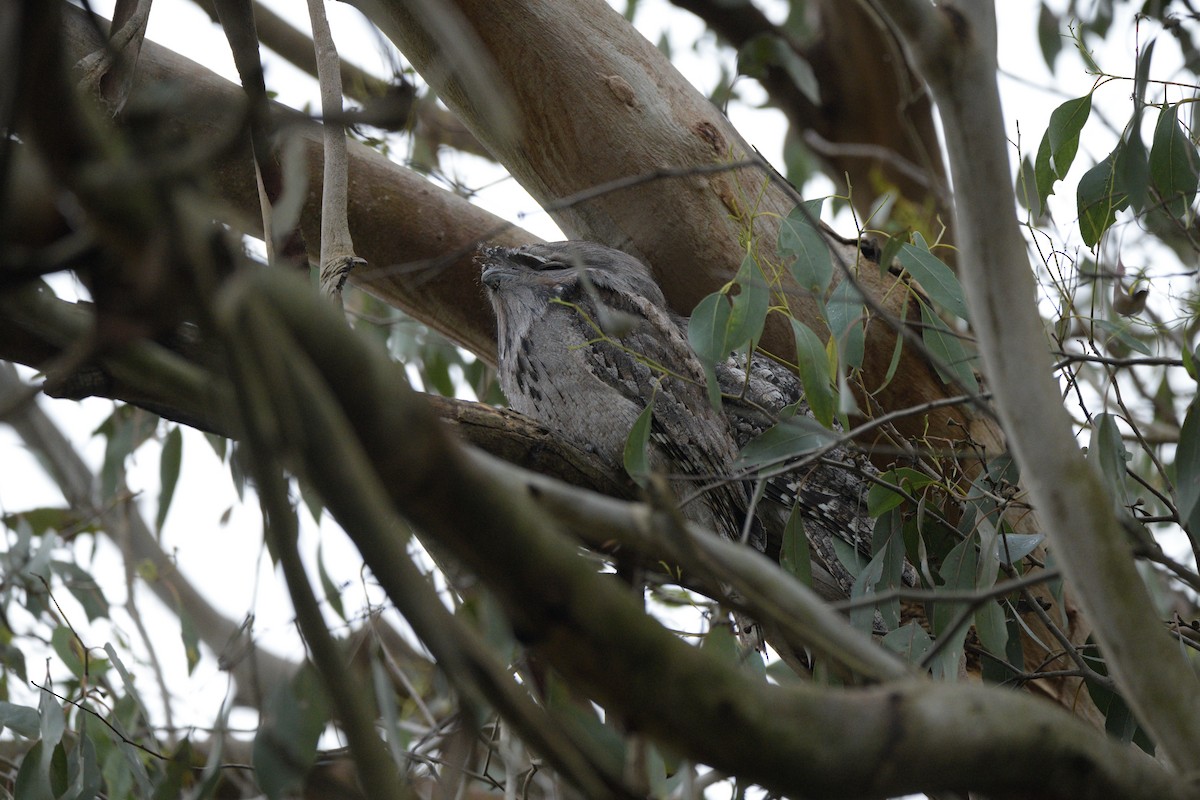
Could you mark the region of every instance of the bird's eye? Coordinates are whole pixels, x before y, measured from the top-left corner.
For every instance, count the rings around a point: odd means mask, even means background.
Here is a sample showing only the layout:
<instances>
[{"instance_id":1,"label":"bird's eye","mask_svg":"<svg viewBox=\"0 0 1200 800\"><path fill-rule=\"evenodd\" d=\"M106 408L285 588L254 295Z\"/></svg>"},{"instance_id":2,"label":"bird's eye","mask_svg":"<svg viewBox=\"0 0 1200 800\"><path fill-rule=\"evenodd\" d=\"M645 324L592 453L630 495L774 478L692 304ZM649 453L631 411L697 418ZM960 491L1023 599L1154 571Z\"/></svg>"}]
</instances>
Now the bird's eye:
<instances>
[{"instance_id":1,"label":"bird's eye","mask_svg":"<svg viewBox=\"0 0 1200 800\"><path fill-rule=\"evenodd\" d=\"M546 259L527 252L519 251L515 251L510 254L510 260L516 264L525 268L535 270L542 270L553 267L549 265Z\"/></svg>"}]
</instances>

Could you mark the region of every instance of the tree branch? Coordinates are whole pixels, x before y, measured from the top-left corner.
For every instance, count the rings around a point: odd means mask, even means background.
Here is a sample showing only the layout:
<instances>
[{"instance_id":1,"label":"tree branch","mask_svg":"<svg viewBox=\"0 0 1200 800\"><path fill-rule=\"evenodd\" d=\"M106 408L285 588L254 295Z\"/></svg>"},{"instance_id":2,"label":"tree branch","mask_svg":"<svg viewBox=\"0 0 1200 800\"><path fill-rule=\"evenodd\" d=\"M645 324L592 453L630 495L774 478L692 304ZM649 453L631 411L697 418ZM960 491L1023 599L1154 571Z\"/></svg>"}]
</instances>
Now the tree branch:
<instances>
[{"instance_id":1,"label":"tree branch","mask_svg":"<svg viewBox=\"0 0 1200 800\"><path fill-rule=\"evenodd\" d=\"M992 3L974 0L932 6L923 0L875 3L902 33L913 59L934 91L944 127L954 183L962 258L960 266L984 366L1023 478L1046 526L1056 559L1090 618L1105 622L1094 629L1110 671L1139 720L1178 769L1189 769L1200 746L1200 681L1162 626L1131 555L1131 541L1114 514L1114 501L1076 443L1053 373L1050 349L1036 305L1036 287L1015 217L1015 204L997 82L995 9Z\"/></svg>"},{"instance_id":2,"label":"tree branch","mask_svg":"<svg viewBox=\"0 0 1200 800\"><path fill-rule=\"evenodd\" d=\"M321 378L321 392L310 386L269 393L279 416L302 414L309 435L293 444L297 466L320 491L338 519L361 513L354 482L363 477L330 460L331 448L346 448L364 457L397 508L488 585L507 613L517 637L609 710L676 751L784 794L855 797L967 788L1002 794L1035 786L1050 796L1097 795L1195 797L1194 789L1141 754L1034 698L985 686L898 682L870 690L772 686L669 634L623 591L578 557L573 543L525 492L515 493L482 464L465 457L407 385L398 368L360 343L306 287L282 274L259 273L242 276L227 291L224 303L235 309L252 298L268 307ZM381 546L391 533L345 526L378 576L387 573ZM319 396L328 391L339 411L331 416ZM998 749L1012 757L1000 766L993 756Z\"/></svg>"}]
</instances>

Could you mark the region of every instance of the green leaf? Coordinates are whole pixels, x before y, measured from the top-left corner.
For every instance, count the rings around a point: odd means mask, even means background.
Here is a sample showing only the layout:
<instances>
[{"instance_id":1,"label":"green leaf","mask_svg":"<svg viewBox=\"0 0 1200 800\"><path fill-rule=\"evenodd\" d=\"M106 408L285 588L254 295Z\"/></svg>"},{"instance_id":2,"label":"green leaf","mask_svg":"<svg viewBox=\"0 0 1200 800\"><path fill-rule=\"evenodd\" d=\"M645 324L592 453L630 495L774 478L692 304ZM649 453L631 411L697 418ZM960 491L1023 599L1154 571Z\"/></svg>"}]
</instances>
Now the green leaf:
<instances>
[{"instance_id":1,"label":"green leaf","mask_svg":"<svg viewBox=\"0 0 1200 800\"><path fill-rule=\"evenodd\" d=\"M1041 2L1037 30L1040 49L1047 67L1053 72L1056 59L1063 46L1062 37L1060 32L1061 22L1060 17L1049 8L1046 3Z\"/></svg>"},{"instance_id":2,"label":"green leaf","mask_svg":"<svg viewBox=\"0 0 1200 800\"><path fill-rule=\"evenodd\" d=\"M1152 39L1142 50L1138 57L1135 72L1135 83L1133 96L1134 112L1130 122L1132 131L1137 132L1140 128L1141 117L1145 102L1146 91L1149 81L1150 66L1156 42Z\"/></svg>"},{"instance_id":3,"label":"green leaf","mask_svg":"<svg viewBox=\"0 0 1200 800\"><path fill-rule=\"evenodd\" d=\"M640 485L645 486L650 470L648 449L649 437L652 423L654 402L652 397L650 402L637 418L628 435L624 448L623 461L626 472Z\"/></svg>"},{"instance_id":4,"label":"green leaf","mask_svg":"<svg viewBox=\"0 0 1200 800\"><path fill-rule=\"evenodd\" d=\"M720 292L715 292L704 297L695 308L688 322L688 340L692 348L702 363L713 364L723 361L728 357L731 348L727 346L727 334L731 310L731 306L726 296Z\"/></svg>"},{"instance_id":5,"label":"green leaf","mask_svg":"<svg viewBox=\"0 0 1200 800\"><path fill-rule=\"evenodd\" d=\"M882 640L883 645L898 654L912 664L921 664L926 654L932 648L932 641L925 629L915 622L909 622L895 630L891 631L884 636Z\"/></svg>"},{"instance_id":6,"label":"green leaf","mask_svg":"<svg viewBox=\"0 0 1200 800\"><path fill-rule=\"evenodd\" d=\"M1176 218L1182 218L1189 210L1197 190L1199 156L1194 145L1178 123L1178 104L1161 110L1155 130L1149 160L1150 181L1165 204L1167 212Z\"/></svg>"},{"instance_id":7,"label":"green leaf","mask_svg":"<svg viewBox=\"0 0 1200 800\"><path fill-rule=\"evenodd\" d=\"M701 646L704 651L711 655L715 655L720 661L730 665L738 665L740 661L740 652L736 638L728 625L722 624L713 624L705 635Z\"/></svg>"},{"instance_id":8,"label":"green leaf","mask_svg":"<svg viewBox=\"0 0 1200 800\"><path fill-rule=\"evenodd\" d=\"M935 679L954 680L958 677L958 666L962 645L970 625L963 624L953 631L948 630L962 608L962 604L935 600L933 615L933 627L937 637L950 636L952 641L942 651L933 666ZM949 590L974 589L977 575L977 550L972 537L958 543L946 556L939 570L945 588Z\"/></svg>"},{"instance_id":9,"label":"green leaf","mask_svg":"<svg viewBox=\"0 0 1200 800\"><path fill-rule=\"evenodd\" d=\"M64 665L76 677L81 679L85 677L84 649L82 644L71 629L64 625L57 625L51 635L51 643L54 650Z\"/></svg>"},{"instance_id":10,"label":"green leaf","mask_svg":"<svg viewBox=\"0 0 1200 800\"><path fill-rule=\"evenodd\" d=\"M754 467L767 463L782 462L794 457L808 453L837 441L838 435L818 422L805 416L797 416L780 422L746 444L738 458L739 466Z\"/></svg>"},{"instance_id":11,"label":"green leaf","mask_svg":"<svg viewBox=\"0 0 1200 800\"><path fill-rule=\"evenodd\" d=\"M1132 334L1129 323L1125 322L1115 323L1105 319L1094 317L1089 320L1093 326L1109 335L1105 342L1115 339L1127 347L1145 356L1153 356L1152 352L1148 345Z\"/></svg>"},{"instance_id":12,"label":"green leaf","mask_svg":"<svg viewBox=\"0 0 1200 800\"><path fill-rule=\"evenodd\" d=\"M264 710L263 719L254 741L252 759L260 789L272 800L276 800L300 785L315 759L317 742L329 718L325 700L326 695L314 668L306 663L290 681L277 686Z\"/></svg>"},{"instance_id":13,"label":"green leaf","mask_svg":"<svg viewBox=\"0 0 1200 800\"><path fill-rule=\"evenodd\" d=\"M779 236L779 250L784 259L795 257L790 264L790 271L799 285L819 297L823 296L832 280L833 272L833 262L827 243L816 226L820 217L823 200L813 200L796 207L782 223Z\"/></svg>"},{"instance_id":14,"label":"green leaf","mask_svg":"<svg viewBox=\"0 0 1200 800\"><path fill-rule=\"evenodd\" d=\"M831 367L826 349L814 332L807 326L793 318L792 324L797 353L797 363L805 397L814 416L823 426L832 427L835 408L835 399L830 378Z\"/></svg>"},{"instance_id":15,"label":"green leaf","mask_svg":"<svg viewBox=\"0 0 1200 800\"><path fill-rule=\"evenodd\" d=\"M986 650L993 654L1000 656L1005 655L1008 638L1008 633L1005 615L999 604L993 600L988 600L979 607L975 614L975 628L981 642Z\"/></svg>"},{"instance_id":16,"label":"green leaf","mask_svg":"<svg viewBox=\"0 0 1200 800\"><path fill-rule=\"evenodd\" d=\"M1188 527L1194 535L1200 532L1200 402L1194 401L1188 409L1181 429L1175 457L1176 495L1177 507L1182 523Z\"/></svg>"},{"instance_id":17,"label":"green leaf","mask_svg":"<svg viewBox=\"0 0 1200 800\"><path fill-rule=\"evenodd\" d=\"M13 787L14 796L26 800L54 800L57 794L51 787L49 763L54 748L39 740L25 754L16 775Z\"/></svg>"},{"instance_id":18,"label":"green leaf","mask_svg":"<svg viewBox=\"0 0 1200 800\"><path fill-rule=\"evenodd\" d=\"M974 354L970 352L963 338L950 330L942 320L938 317L922 302L920 304L923 324L922 335L923 342L935 360L934 366L942 380L948 383L955 381L968 393L977 393L979 388L972 366Z\"/></svg>"},{"instance_id":19,"label":"green leaf","mask_svg":"<svg viewBox=\"0 0 1200 800\"><path fill-rule=\"evenodd\" d=\"M865 351L865 338L864 323L866 312L862 297L858 290L848 278L843 278L834 289L829 299L826 309L826 320L837 343L841 363L845 368L856 369L861 367Z\"/></svg>"},{"instance_id":20,"label":"green leaf","mask_svg":"<svg viewBox=\"0 0 1200 800\"><path fill-rule=\"evenodd\" d=\"M1126 464L1129 454L1124 446L1115 417L1110 414L1103 413L1095 415L1089 445L1088 458L1098 465L1106 485L1120 506L1125 506L1129 503L1126 479Z\"/></svg>"},{"instance_id":21,"label":"green leaf","mask_svg":"<svg viewBox=\"0 0 1200 800\"><path fill-rule=\"evenodd\" d=\"M909 467L901 467L882 473L879 477L879 482L873 482L868 492L867 503L867 511L869 516L877 518L906 501L906 497L890 487L897 486L910 494L915 494L925 487L935 483L934 479L924 473Z\"/></svg>"},{"instance_id":22,"label":"green leaf","mask_svg":"<svg viewBox=\"0 0 1200 800\"><path fill-rule=\"evenodd\" d=\"M180 606L177 613L180 623L180 635L184 650L189 677L199 662L201 655L198 632L189 613Z\"/></svg>"},{"instance_id":23,"label":"green leaf","mask_svg":"<svg viewBox=\"0 0 1200 800\"><path fill-rule=\"evenodd\" d=\"M762 271L751 253L746 254L734 282L739 286L739 293L733 298L725 341L728 350L736 350L748 344L754 345L761 336L765 322L770 300L770 292Z\"/></svg>"},{"instance_id":24,"label":"green leaf","mask_svg":"<svg viewBox=\"0 0 1200 800\"><path fill-rule=\"evenodd\" d=\"M1194 351L1189 347L1183 347L1181 351L1181 358L1183 366L1187 374L1194 381L1200 381L1200 371L1197 367L1198 355L1199 351Z\"/></svg>"},{"instance_id":25,"label":"green leaf","mask_svg":"<svg viewBox=\"0 0 1200 800\"><path fill-rule=\"evenodd\" d=\"M0 700L0 729L6 728L28 739L38 738L40 721L39 711L31 707L23 706Z\"/></svg>"},{"instance_id":26,"label":"green leaf","mask_svg":"<svg viewBox=\"0 0 1200 800\"><path fill-rule=\"evenodd\" d=\"M1125 196L1131 208L1138 213L1146 208L1149 180L1149 167L1147 153L1138 128L1132 128L1127 139L1115 149L1114 182L1114 190L1117 196Z\"/></svg>"},{"instance_id":27,"label":"green leaf","mask_svg":"<svg viewBox=\"0 0 1200 800\"><path fill-rule=\"evenodd\" d=\"M964 320L968 320L969 316L962 288L953 271L926 248L919 234L915 234L922 246L903 243L898 257L901 264L910 275L917 280L930 298L945 310Z\"/></svg>"},{"instance_id":28,"label":"green leaf","mask_svg":"<svg viewBox=\"0 0 1200 800\"><path fill-rule=\"evenodd\" d=\"M804 528L803 516L799 503L793 506L784 530L780 560L780 565L783 570L797 579L806 586L812 588L811 554L806 532Z\"/></svg>"},{"instance_id":29,"label":"green leaf","mask_svg":"<svg viewBox=\"0 0 1200 800\"><path fill-rule=\"evenodd\" d=\"M1037 220L1041 219L1044 211L1044 206L1038 191L1037 174L1033 161L1027 153L1022 161L1016 184L1016 190L1017 198L1021 206L1029 210L1032 219Z\"/></svg>"},{"instance_id":30,"label":"green leaf","mask_svg":"<svg viewBox=\"0 0 1200 800\"><path fill-rule=\"evenodd\" d=\"M323 543L318 545L317 562L319 578L326 601L340 618L348 621L344 609L339 588L329 575L326 569L323 558Z\"/></svg>"},{"instance_id":31,"label":"green leaf","mask_svg":"<svg viewBox=\"0 0 1200 800\"><path fill-rule=\"evenodd\" d=\"M1039 198L1043 207L1047 197L1052 194L1054 182L1065 177L1077 153L1081 131L1090 114L1091 106L1091 92L1082 97L1066 101L1052 112L1048 126L1041 143L1035 165Z\"/></svg>"},{"instance_id":32,"label":"green leaf","mask_svg":"<svg viewBox=\"0 0 1200 800\"><path fill-rule=\"evenodd\" d=\"M103 784L94 743L87 735L87 724L90 717L86 714L79 714L77 742L68 757L69 761L68 774L72 781L67 792L60 796L61 800L92 800L100 795L103 788Z\"/></svg>"},{"instance_id":33,"label":"green leaf","mask_svg":"<svg viewBox=\"0 0 1200 800\"><path fill-rule=\"evenodd\" d=\"M182 448L182 434L179 426L172 426L166 436L163 446L160 461L160 479L161 487L155 525L157 530L161 532L164 523L171 503L180 473Z\"/></svg>"},{"instance_id":34,"label":"green leaf","mask_svg":"<svg viewBox=\"0 0 1200 800\"><path fill-rule=\"evenodd\" d=\"M109 616L109 606L100 586L92 575L75 563L55 560L51 562L52 569L62 580L68 590L82 606L90 623Z\"/></svg>"},{"instance_id":35,"label":"green leaf","mask_svg":"<svg viewBox=\"0 0 1200 800\"><path fill-rule=\"evenodd\" d=\"M140 724L149 724L150 718L134 683L134 679L120 658L114 646L110 643L106 643L104 649L121 679L127 697L132 698L140 714L140 718L136 721Z\"/></svg>"},{"instance_id":36,"label":"green leaf","mask_svg":"<svg viewBox=\"0 0 1200 800\"><path fill-rule=\"evenodd\" d=\"M121 405L116 407L111 415L94 431L94 435L104 435L107 440L106 452L101 470L101 484L102 498L112 498L124 474L124 465L126 458L152 436L157 426L159 417L147 411L131 405Z\"/></svg>"},{"instance_id":37,"label":"green leaf","mask_svg":"<svg viewBox=\"0 0 1200 800\"><path fill-rule=\"evenodd\" d=\"M1081 177L1077 189L1077 207L1080 231L1085 244L1089 247L1094 247L1100 240L1105 231L1115 222L1116 212L1129 206L1129 197L1117 190L1115 174L1115 158L1118 152L1115 150L1103 160L1091 168Z\"/></svg>"},{"instance_id":38,"label":"green leaf","mask_svg":"<svg viewBox=\"0 0 1200 800\"><path fill-rule=\"evenodd\" d=\"M1018 534L1008 533L998 537L995 546L997 559L1008 565L1015 564L1038 547L1045 538L1045 534L1041 533L1031 534Z\"/></svg>"}]
</instances>

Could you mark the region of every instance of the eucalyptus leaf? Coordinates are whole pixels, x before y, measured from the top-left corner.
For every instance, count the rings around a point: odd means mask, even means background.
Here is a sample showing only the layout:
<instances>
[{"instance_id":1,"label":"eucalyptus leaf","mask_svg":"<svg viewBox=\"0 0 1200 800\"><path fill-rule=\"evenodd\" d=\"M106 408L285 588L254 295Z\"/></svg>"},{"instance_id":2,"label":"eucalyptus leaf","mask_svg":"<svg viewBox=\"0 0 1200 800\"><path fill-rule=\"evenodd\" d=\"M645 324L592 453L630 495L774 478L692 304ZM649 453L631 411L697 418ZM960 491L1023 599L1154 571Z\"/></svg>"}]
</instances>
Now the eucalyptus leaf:
<instances>
[{"instance_id":1,"label":"eucalyptus leaf","mask_svg":"<svg viewBox=\"0 0 1200 800\"><path fill-rule=\"evenodd\" d=\"M849 278L843 278L833 290L826 307L826 320L837 344L841 365L845 368L856 369L861 368L865 352L865 339L864 322L866 315L866 310L861 294Z\"/></svg>"},{"instance_id":2,"label":"eucalyptus leaf","mask_svg":"<svg viewBox=\"0 0 1200 800\"><path fill-rule=\"evenodd\" d=\"M160 459L160 488L158 507L155 523L156 530L161 531L171 504L180 473L182 450L182 432L178 425L173 425L169 430L165 438Z\"/></svg>"},{"instance_id":3,"label":"eucalyptus leaf","mask_svg":"<svg viewBox=\"0 0 1200 800\"><path fill-rule=\"evenodd\" d=\"M715 292L706 296L698 303L688 321L688 340L694 352L703 363L714 364L726 359L731 348L727 346L727 333L731 310L730 302L722 292Z\"/></svg>"},{"instance_id":4,"label":"eucalyptus leaf","mask_svg":"<svg viewBox=\"0 0 1200 800\"><path fill-rule=\"evenodd\" d=\"M1197 190L1198 170L1200 159L1195 146L1179 124L1178 117L1179 105L1172 105L1162 110L1154 132L1149 161L1150 180L1169 213L1176 218L1182 218L1189 210Z\"/></svg>"},{"instance_id":5,"label":"eucalyptus leaf","mask_svg":"<svg viewBox=\"0 0 1200 800\"><path fill-rule=\"evenodd\" d=\"M1077 187L1077 209L1079 216L1079 227L1084 243L1089 247L1095 247L1103 235L1115 222L1116 213L1129 206L1129 198L1117 186L1115 167L1118 151L1124 144L1118 144L1118 149L1087 171L1081 178Z\"/></svg>"},{"instance_id":6,"label":"eucalyptus leaf","mask_svg":"<svg viewBox=\"0 0 1200 800\"><path fill-rule=\"evenodd\" d=\"M733 298L725 339L725 344L728 350L736 350L748 344L753 345L761 336L769 306L770 291L762 271L751 253L746 254L735 280L740 292Z\"/></svg>"},{"instance_id":7,"label":"eucalyptus leaf","mask_svg":"<svg viewBox=\"0 0 1200 800\"><path fill-rule=\"evenodd\" d=\"M644 486L650 473L649 454L649 438L653 415L653 398L645 409L640 413L630 431L626 440L623 456L623 462L626 472L640 485Z\"/></svg>"},{"instance_id":8,"label":"eucalyptus leaf","mask_svg":"<svg viewBox=\"0 0 1200 800\"><path fill-rule=\"evenodd\" d=\"M898 256L900 263L911 276L916 279L931 299L944 309L963 320L967 320L969 316L961 284L951 269L926 248L904 243L901 247Z\"/></svg>"},{"instance_id":9,"label":"eucalyptus leaf","mask_svg":"<svg viewBox=\"0 0 1200 800\"><path fill-rule=\"evenodd\" d=\"M745 467L755 467L769 463L779 463L811 452L822 447L835 443L838 439L837 434L814 420L805 416L796 416L776 424L748 443L742 450L738 460L739 465Z\"/></svg>"},{"instance_id":10,"label":"eucalyptus leaf","mask_svg":"<svg viewBox=\"0 0 1200 800\"><path fill-rule=\"evenodd\" d=\"M1176 479L1175 481L1178 511L1182 522L1195 533L1200 531L1200 402L1193 401L1187 411L1181 430L1174 463Z\"/></svg>"},{"instance_id":11,"label":"eucalyptus leaf","mask_svg":"<svg viewBox=\"0 0 1200 800\"><path fill-rule=\"evenodd\" d=\"M791 319L797 352L798 371L804 391L805 398L815 418L825 427L832 427L835 409L835 400L830 378L831 367L826 349L814 332L808 327L795 319Z\"/></svg>"},{"instance_id":12,"label":"eucalyptus leaf","mask_svg":"<svg viewBox=\"0 0 1200 800\"><path fill-rule=\"evenodd\" d=\"M819 297L823 296L833 278L833 264L831 254L824 237L815 226L820 219L822 200L813 200L796 207L782 222L779 237L779 252L785 258L795 258L790 263L790 270L799 285Z\"/></svg>"},{"instance_id":13,"label":"eucalyptus leaf","mask_svg":"<svg viewBox=\"0 0 1200 800\"><path fill-rule=\"evenodd\" d=\"M969 350L963 337L951 331L942 320L933 313L925 304L921 303L922 320L923 324L922 339L926 347L934 358L934 366L940 377L948 383L955 381L968 393L975 394L980 390L972 365L975 357Z\"/></svg>"}]
</instances>

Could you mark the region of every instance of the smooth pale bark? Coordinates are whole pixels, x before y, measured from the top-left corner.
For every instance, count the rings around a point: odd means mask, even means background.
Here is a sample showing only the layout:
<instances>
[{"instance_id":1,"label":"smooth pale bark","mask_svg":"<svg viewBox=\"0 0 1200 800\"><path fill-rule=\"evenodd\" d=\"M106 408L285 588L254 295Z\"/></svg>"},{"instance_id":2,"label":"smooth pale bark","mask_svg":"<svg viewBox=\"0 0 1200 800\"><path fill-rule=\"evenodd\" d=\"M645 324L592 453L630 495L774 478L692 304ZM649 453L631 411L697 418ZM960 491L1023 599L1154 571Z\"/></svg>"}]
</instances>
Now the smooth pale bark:
<instances>
[{"instance_id":1,"label":"smooth pale bark","mask_svg":"<svg viewBox=\"0 0 1200 800\"><path fill-rule=\"evenodd\" d=\"M1036 287L1025 244L1018 230L1005 129L997 83L995 6L990 1L970 0L933 6L923 0L884 1L876 3L902 31L918 66L934 91L942 119L955 189L962 275L987 377L1023 478L1048 533L1054 555L1090 618L1104 622L1094 629L1109 670L1142 725L1178 769L1193 769L1200 746L1200 682L1178 645L1171 640L1136 569L1130 536L1116 518L1114 500L1078 447L1054 375L1049 343L1036 307Z\"/></svg>"},{"instance_id":2,"label":"smooth pale bark","mask_svg":"<svg viewBox=\"0 0 1200 800\"><path fill-rule=\"evenodd\" d=\"M753 150L726 118L677 72L665 56L602 0L525 0L501 3L471 0L440 4L444 11L468 22L494 82L493 93L501 93L517 125L496 125L470 83L443 56L437 15L412 10L422 6L393 0L353 0L402 51L483 144L552 215L569 237L591 239L629 252L649 263L674 310L687 314L703 296L730 280L745 256L747 233L751 231L762 255L773 258L780 217L789 214L796 200L761 167L652 180L559 208L564 198L614 181L661 171L728 164L755 156ZM898 370L906 379L889 383L876 398L885 409L913 406L947 395L947 387L909 347ZM894 318L920 319L895 277L870 267L856 277ZM872 323L864 369L866 386L873 390L882 384L894 351L895 336L885 324ZM826 332L815 301L788 279L784 282L792 312L819 332ZM765 349L794 360L790 324L773 314L762 342ZM931 434L957 439L962 431L945 426L951 416L968 425L958 409L930 414ZM833 240L832 247L845 264L855 264L854 246ZM922 430L924 419L912 421L912 430ZM993 441L981 430L980 441Z\"/></svg>"}]
</instances>

